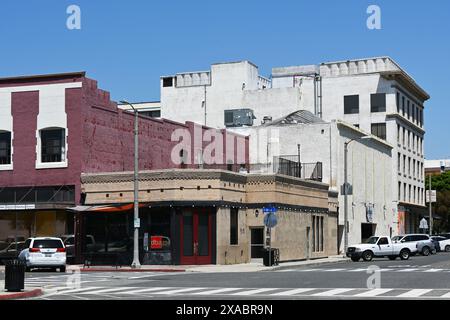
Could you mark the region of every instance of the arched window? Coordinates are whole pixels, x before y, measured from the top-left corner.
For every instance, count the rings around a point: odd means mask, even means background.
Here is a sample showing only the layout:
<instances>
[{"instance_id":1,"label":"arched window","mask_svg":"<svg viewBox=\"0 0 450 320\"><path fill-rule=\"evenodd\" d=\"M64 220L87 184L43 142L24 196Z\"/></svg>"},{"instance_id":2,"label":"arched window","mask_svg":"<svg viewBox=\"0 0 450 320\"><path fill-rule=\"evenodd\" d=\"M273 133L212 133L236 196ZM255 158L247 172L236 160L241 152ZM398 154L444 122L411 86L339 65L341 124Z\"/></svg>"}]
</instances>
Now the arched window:
<instances>
[{"instance_id":1,"label":"arched window","mask_svg":"<svg viewBox=\"0 0 450 320\"><path fill-rule=\"evenodd\" d=\"M7 131L1 131L0 129L0 165L7 165L11 164L11 132Z\"/></svg>"},{"instance_id":2,"label":"arched window","mask_svg":"<svg viewBox=\"0 0 450 320\"><path fill-rule=\"evenodd\" d=\"M66 158L66 150L65 133L65 129L61 128L48 128L40 130L41 146L41 162L44 163L60 162L64 162Z\"/></svg>"}]
</instances>

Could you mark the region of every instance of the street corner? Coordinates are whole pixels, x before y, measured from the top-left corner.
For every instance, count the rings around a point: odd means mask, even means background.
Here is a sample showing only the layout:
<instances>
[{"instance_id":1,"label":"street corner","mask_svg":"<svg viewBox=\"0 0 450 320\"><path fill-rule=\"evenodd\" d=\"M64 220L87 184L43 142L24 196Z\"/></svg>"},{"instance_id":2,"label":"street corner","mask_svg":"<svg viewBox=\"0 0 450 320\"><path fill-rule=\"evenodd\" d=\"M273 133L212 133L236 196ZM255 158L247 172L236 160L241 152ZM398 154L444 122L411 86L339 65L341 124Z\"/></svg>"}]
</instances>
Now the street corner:
<instances>
[{"instance_id":1,"label":"street corner","mask_svg":"<svg viewBox=\"0 0 450 320\"><path fill-rule=\"evenodd\" d=\"M22 299L38 297L42 295L43 295L43 290L40 288L36 288L32 289L28 289L20 292L14 292L4 291L0 292L0 300L9 300Z\"/></svg>"}]
</instances>

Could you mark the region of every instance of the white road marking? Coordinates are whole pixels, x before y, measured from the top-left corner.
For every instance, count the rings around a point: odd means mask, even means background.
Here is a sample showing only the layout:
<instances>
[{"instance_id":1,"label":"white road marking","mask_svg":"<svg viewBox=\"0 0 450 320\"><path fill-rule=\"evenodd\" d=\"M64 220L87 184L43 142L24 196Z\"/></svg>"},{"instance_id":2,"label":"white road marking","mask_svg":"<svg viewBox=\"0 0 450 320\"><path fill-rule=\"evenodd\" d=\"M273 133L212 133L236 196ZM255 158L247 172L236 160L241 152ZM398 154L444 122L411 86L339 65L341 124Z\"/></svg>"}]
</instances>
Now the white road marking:
<instances>
[{"instance_id":1,"label":"white road marking","mask_svg":"<svg viewBox=\"0 0 450 320\"><path fill-rule=\"evenodd\" d=\"M358 294L354 295L354 297L374 297L393 290L394 289L374 289L372 290Z\"/></svg>"},{"instance_id":2,"label":"white road marking","mask_svg":"<svg viewBox=\"0 0 450 320\"><path fill-rule=\"evenodd\" d=\"M125 292L122 293L126 294L138 294L155 291L159 291L163 290L172 289L171 287L155 287L153 288L147 288L136 290L129 291Z\"/></svg>"},{"instance_id":3,"label":"white road marking","mask_svg":"<svg viewBox=\"0 0 450 320\"><path fill-rule=\"evenodd\" d=\"M450 298L450 292L447 293L439 297L440 298Z\"/></svg>"},{"instance_id":4,"label":"white road marking","mask_svg":"<svg viewBox=\"0 0 450 320\"><path fill-rule=\"evenodd\" d=\"M207 291L198 292L192 293L195 295L203 295L218 294L233 291L241 290L244 288L222 288L220 289L209 290Z\"/></svg>"},{"instance_id":5,"label":"white road marking","mask_svg":"<svg viewBox=\"0 0 450 320\"><path fill-rule=\"evenodd\" d=\"M316 290L315 288L297 288L299 289L294 289L286 291L279 292L271 294L269 295L274 296L288 296L306 292Z\"/></svg>"},{"instance_id":6,"label":"white road marking","mask_svg":"<svg viewBox=\"0 0 450 320\"><path fill-rule=\"evenodd\" d=\"M357 269L351 269L347 271L349 272L361 272L369 270L366 268L359 268Z\"/></svg>"},{"instance_id":7,"label":"white road marking","mask_svg":"<svg viewBox=\"0 0 450 320\"><path fill-rule=\"evenodd\" d=\"M256 289L244 291L239 292L231 294L234 295L242 295L244 296L256 294L269 291L277 290L279 288L263 288L259 289Z\"/></svg>"},{"instance_id":8,"label":"white road marking","mask_svg":"<svg viewBox=\"0 0 450 320\"><path fill-rule=\"evenodd\" d=\"M347 270L344 268L337 268L335 269L325 269L322 271L329 272L334 272Z\"/></svg>"},{"instance_id":9,"label":"white road marking","mask_svg":"<svg viewBox=\"0 0 450 320\"><path fill-rule=\"evenodd\" d=\"M426 272L439 272L445 270L443 269L432 269L434 268L427 270L423 271Z\"/></svg>"},{"instance_id":10,"label":"white road marking","mask_svg":"<svg viewBox=\"0 0 450 320\"><path fill-rule=\"evenodd\" d=\"M433 290L431 289L414 289L402 294L401 294L395 297L400 298L410 298L419 297Z\"/></svg>"},{"instance_id":11,"label":"white road marking","mask_svg":"<svg viewBox=\"0 0 450 320\"><path fill-rule=\"evenodd\" d=\"M95 295L100 294L107 293L111 293L115 291L124 291L128 290L137 289L137 287L116 287L112 288L98 290L85 292L81 293L83 294Z\"/></svg>"},{"instance_id":12,"label":"white road marking","mask_svg":"<svg viewBox=\"0 0 450 320\"><path fill-rule=\"evenodd\" d=\"M420 270L416 268L407 268L405 269L400 269L396 271L398 272L410 272Z\"/></svg>"},{"instance_id":13,"label":"white road marking","mask_svg":"<svg viewBox=\"0 0 450 320\"><path fill-rule=\"evenodd\" d=\"M192 288L185 288L173 290L160 292L156 292L153 294L160 294L167 295L181 293L192 291L207 289L208 288L196 288L190 287Z\"/></svg>"},{"instance_id":14,"label":"white road marking","mask_svg":"<svg viewBox=\"0 0 450 320\"><path fill-rule=\"evenodd\" d=\"M328 290L324 292L314 294L311 296L332 296L347 292L356 289L331 289L333 290Z\"/></svg>"}]
</instances>

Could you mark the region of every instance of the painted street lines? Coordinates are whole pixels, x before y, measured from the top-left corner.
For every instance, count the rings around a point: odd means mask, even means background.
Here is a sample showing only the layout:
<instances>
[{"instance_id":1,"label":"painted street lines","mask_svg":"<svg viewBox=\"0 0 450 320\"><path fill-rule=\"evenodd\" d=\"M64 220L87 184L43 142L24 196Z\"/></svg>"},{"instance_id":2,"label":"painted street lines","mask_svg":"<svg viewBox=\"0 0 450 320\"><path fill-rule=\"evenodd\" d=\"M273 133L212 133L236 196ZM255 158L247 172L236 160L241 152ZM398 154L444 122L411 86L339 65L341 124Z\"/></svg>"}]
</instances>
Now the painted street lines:
<instances>
[{"instance_id":1,"label":"painted street lines","mask_svg":"<svg viewBox=\"0 0 450 320\"><path fill-rule=\"evenodd\" d=\"M329 290L319 293L314 294L311 296L324 296L328 297L341 294L346 292L354 290L355 289L347 289L341 288L343 289L335 289Z\"/></svg>"},{"instance_id":2,"label":"painted street lines","mask_svg":"<svg viewBox=\"0 0 450 320\"><path fill-rule=\"evenodd\" d=\"M353 297L375 297L388 292L392 291L394 289L373 289L369 291L368 291L358 294L357 294Z\"/></svg>"},{"instance_id":3,"label":"painted street lines","mask_svg":"<svg viewBox=\"0 0 450 320\"><path fill-rule=\"evenodd\" d=\"M290 296L303 293L310 291L313 291L317 289L313 288L300 288L298 289L294 289L280 292L271 294L271 296Z\"/></svg>"},{"instance_id":4,"label":"painted street lines","mask_svg":"<svg viewBox=\"0 0 450 320\"><path fill-rule=\"evenodd\" d=\"M338 272L342 273L347 272L367 272L369 268L358 268L354 269L340 268L326 269L320 268L322 269L296 269L280 270L277 272L300 272L302 273L307 272L311 273L312 272ZM381 268L374 271L385 272L431 272L429 273L438 272L450 272L450 269L436 269L430 268L432 269L418 268L394 268Z\"/></svg>"},{"instance_id":5,"label":"painted street lines","mask_svg":"<svg viewBox=\"0 0 450 320\"><path fill-rule=\"evenodd\" d=\"M431 289L414 289L399 295L398 294L397 298L414 298L419 297L433 290Z\"/></svg>"},{"instance_id":6,"label":"painted street lines","mask_svg":"<svg viewBox=\"0 0 450 320\"><path fill-rule=\"evenodd\" d=\"M260 288L262 289L258 289L243 291L231 294L233 295L246 296L263 293L264 292L277 290L277 288Z\"/></svg>"}]
</instances>

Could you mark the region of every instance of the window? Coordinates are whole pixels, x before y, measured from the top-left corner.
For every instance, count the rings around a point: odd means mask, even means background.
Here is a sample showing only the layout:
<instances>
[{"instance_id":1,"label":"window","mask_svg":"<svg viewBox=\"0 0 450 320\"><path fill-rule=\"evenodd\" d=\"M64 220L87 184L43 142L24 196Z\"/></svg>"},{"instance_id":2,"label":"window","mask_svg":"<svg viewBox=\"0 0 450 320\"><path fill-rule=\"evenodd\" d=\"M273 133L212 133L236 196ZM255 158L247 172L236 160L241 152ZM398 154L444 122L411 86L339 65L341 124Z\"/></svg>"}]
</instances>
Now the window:
<instances>
[{"instance_id":1,"label":"window","mask_svg":"<svg viewBox=\"0 0 450 320\"><path fill-rule=\"evenodd\" d=\"M401 155L402 154L398 153L398 172L400 172L401 168Z\"/></svg>"},{"instance_id":2,"label":"window","mask_svg":"<svg viewBox=\"0 0 450 320\"><path fill-rule=\"evenodd\" d=\"M397 141L399 145L401 140L400 138L401 134L401 129L400 125L397 125L398 128L397 133Z\"/></svg>"},{"instance_id":3,"label":"window","mask_svg":"<svg viewBox=\"0 0 450 320\"><path fill-rule=\"evenodd\" d=\"M230 211L230 245L238 245L238 209L236 208L231 208Z\"/></svg>"},{"instance_id":4,"label":"window","mask_svg":"<svg viewBox=\"0 0 450 320\"><path fill-rule=\"evenodd\" d=\"M403 139L403 145L405 145L406 130L403 126L403 134L402 139L403 137L402 141Z\"/></svg>"},{"instance_id":5,"label":"window","mask_svg":"<svg viewBox=\"0 0 450 320\"><path fill-rule=\"evenodd\" d=\"M403 199L406 203L406 196L407 190L406 183L404 183L404 190L403 195Z\"/></svg>"},{"instance_id":6,"label":"window","mask_svg":"<svg viewBox=\"0 0 450 320\"><path fill-rule=\"evenodd\" d=\"M396 94L396 102L397 112L400 113L400 95L398 91Z\"/></svg>"},{"instance_id":7,"label":"window","mask_svg":"<svg viewBox=\"0 0 450 320\"><path fill-rule=\"evenodd\" d=\"M0 131L0 165L11 164L11 132L4 131Z\"/></svg>"},{"instance_id":8,"label":"window","mask_svg":"<svg viewBox=\"0 0 450 320\"><path fill-rule=\"evenodd\" d=\"M398 182L398 199L400 202L401 198L401 182Z\"/></svg>"},{"instance_id":9,"label":"window","mask_svg":"<svg viewBox=\"0 0 450 320\"><path fill-rule=\"evenodd\" d=\"M172 87L173 85L173 77L166 77L168 78L163 78L163 87Z\"/></svg>"},{"instance_id":10,"label":"window","mask_svg":"<svg viewBox=\"0 0 450 320\"><path fill-rule=\"evenodd\" d=\"M412 190L411 185L409 185L409 190L408 197L410 204L411 202L411 196Z\"/></svg>"},{"instance_id":11,"label":"window","mask_svg":"<svg viewBox=\"0 0 450 320\"><path fill-rule=\"evenodd\" d=\"M411 133L412 132L408 131L408 147L410 150L410 143Z\"/></svg>"},{"instance_id":12,"label":"window","mask_svg":"<svg viewBox=\"0 0 450 320\"><path fill-rule=\"evenodd\" d=\"M404 117L405 115L405 98L406 97L402 96L402 113Z\"/></svg>"},{"instance_id":13,"label":"window","mask_svg":"<svg viewBox=\"0 0 450 320\"><path fill-rule=\"evenodd\" d=\"M410 116L410 102L408 99L407 104L407 117L409 120Z\"/></svg>"},{"instance_id":14,"label":"window","mask_svg":"<svg viewBox=\"0 0 450 320\"><path fill-rule=\"evenodd\" d=\"M416 161L417 160L413 159L413 175L414 179L416 175Z\"/></svg>"},{"instance_id":15,"label":"window","mask_svg":"<svg viewBox=\"0 0 450 320\"><path fill-rule=\"evenodd\" d=\"M380 238L377 244L380 245L388 245L389 243L388 239L385 237L381 237L383 238Z\"/></svg>"},{"instance_id":16,"label":"window","mask_svg":"<svg viewBox=\"0 0 450 320\"><path fill-rule=\"evenodd\" d=\"M324 240L323 233L323 224L324 222L323 217L317 216L313 216L312 219L312 239L313 237L312 245L313 243L312 250L314 252L318 252L323 251L323 244Z\"/></svg>"},{"instance_id":17,"label":"window","mask_svg":"<svg viewBox=\"0 0 450 320\"><path fill-rule=\"evenodd\" d=\"M386 124L384 123L376 123L371 125L371 133L376 136L382 139L386 140Z\"/></svg>"},{"instance_id":18,"label":"window","mask_svg":"<svg viewBox=\"0 0 450 320\"><path fill-rule=\"evenodd\" d=\"M403 173L406 174L406 155L404 155L403 158Z\"/></svg>"},{"instance_id":19,"label":"window","mask_svg":"<svg viewBox=\"0 0 450 320\"><path fill-rule=\"evenodd\" d=\"M351 95L347 96L344 96L344 114L355 114L359 113L359 95Z\"/></svg>"},{"instance_id":20,"label":"window","mask_svg":"<svg viewBox=\"0 0 450 320\"><path fill-rule=\"evenodd\" d=\"M354 124L354 127L359 128L360 127L359 124Z\"/></svg>"},{"instance_id":21,"label":"window","mask_svg":"<svg viewBox=\"0 0 450 320\"><path fill-rule=\"evenodd\" d=\"M60 162L65 161L65 129L45 129L41 131L41 162L45 163L52 162Z\"/></svg>"},{"instance_id":22,"label":"window","mask_svg":"<svg viewBox=\"0 0 450 320\"><path fill-rule=\"evenodd\" d=\"M153 118L157 118L161 117L161 111L159 110L155 110L151 111L141 111L140 110L139 115L141 115Z\"/></svg>"},{"instance_id":23,"label":"window","mask_svg":"<svg viewBox=\"0 0 450 320\"><path fill-rule=\"evenodd\" d=\"M408 157L408 175L411 176L411 157Z\"/></svg>"},{"instance_id":24,"label":"window","mask_svg":"<svg viewBox=\"0 0 450 320\"><path fill-rule=\"evenodd\" d=\"M377 93L375 94L371 94L371 112L385 112L386 110L386 94L384 93Z\"/></svg>"}]
</instances>

